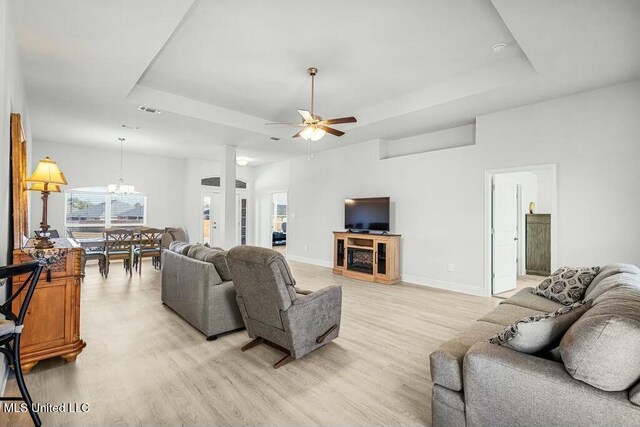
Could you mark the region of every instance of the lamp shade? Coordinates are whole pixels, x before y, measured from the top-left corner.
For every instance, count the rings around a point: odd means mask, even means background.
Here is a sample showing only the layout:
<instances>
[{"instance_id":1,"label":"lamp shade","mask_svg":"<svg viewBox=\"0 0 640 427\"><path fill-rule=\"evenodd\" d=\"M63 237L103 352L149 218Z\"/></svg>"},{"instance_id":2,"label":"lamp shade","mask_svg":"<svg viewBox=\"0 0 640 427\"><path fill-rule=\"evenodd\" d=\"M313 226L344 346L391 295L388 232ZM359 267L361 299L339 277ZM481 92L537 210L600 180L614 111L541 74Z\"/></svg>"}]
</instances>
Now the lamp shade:
<instances>
[{"instance_id":1,"label":"lamp shade","mask_svg":"<svg viewBox=\"0 0 640 427\"><path fill-rule=\"evenodd\" d=\"M306 127L301 133L300 131L300 136L306 140L317 141L321 139L326 133L323 129L317 127L311 126Z\"/></svg>"},{"instance_id":2,"label":"lamp shade","mask_svg":"<svg viewBox=\"0 0 640 427\"><path fill-rule=\"evenodd\" d=\"M41 182L35 182L26 190L33 191L41 191L39 192L45 191L44 186L45 184ZM47 191L59 193L61 190L60 186L56 184L48 184Z\"/></svg>"},{"instance_id":3,"label":"lamp shade","mask_svg":"<svg viewBox=\"0 0 640 427\"><path fill-rule=\"evenodd\" d=\"M44 158L46 159L40 160L35 170L31 176L25 180L28 182L34 182L63 185L67 185L67 181L63 174L58 167L56 162L47 157Z\"/></svg>"}]
</instances>

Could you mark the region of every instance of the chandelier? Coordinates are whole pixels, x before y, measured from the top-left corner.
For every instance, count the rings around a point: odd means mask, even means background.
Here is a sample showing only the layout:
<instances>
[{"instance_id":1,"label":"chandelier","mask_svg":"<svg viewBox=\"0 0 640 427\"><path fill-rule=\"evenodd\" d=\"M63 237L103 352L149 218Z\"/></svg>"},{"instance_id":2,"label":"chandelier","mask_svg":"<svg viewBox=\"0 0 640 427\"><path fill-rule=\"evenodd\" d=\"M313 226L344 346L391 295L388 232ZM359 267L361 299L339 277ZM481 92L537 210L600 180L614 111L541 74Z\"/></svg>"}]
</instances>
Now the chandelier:
<instances>
[{"instance_id":1,"label":"chandelier","mask_svg":"<svg viewBox=\"0 0 640 427\"><path fill-rule=\"evenodd\" d=\"M118 138L120 142L121 147L120 148L120 176L117 184L109 184L107 187L109 193L122 194L135 194L135 189L133 185L125 185L123 177L123 146L124 138Z\"/></svg>"}]
</instances>

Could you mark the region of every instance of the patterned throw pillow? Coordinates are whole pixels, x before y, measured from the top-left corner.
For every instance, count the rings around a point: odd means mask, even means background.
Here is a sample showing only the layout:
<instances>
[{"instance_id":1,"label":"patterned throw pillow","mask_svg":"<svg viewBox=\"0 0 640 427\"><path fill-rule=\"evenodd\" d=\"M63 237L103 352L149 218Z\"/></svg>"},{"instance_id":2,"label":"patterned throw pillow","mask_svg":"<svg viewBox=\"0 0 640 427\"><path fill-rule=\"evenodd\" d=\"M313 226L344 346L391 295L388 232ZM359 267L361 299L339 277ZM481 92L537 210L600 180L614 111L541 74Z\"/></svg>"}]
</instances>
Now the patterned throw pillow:
<instances>
[{"instance_id":1,"label":"patterned throw pillow","mask_svg":"<svg viewBox=\"0 0 640 427\"><path fill-rule=\"evenodd\" d=\"M580 301L568 306L561 307L556 311L552 313L533 316L521 319L510 325L493 337L489 339L490 343L504 346L523 353L532 354L537 353L545 349L552 348L558 344L566 332L591 306L592 300L585 301Z\"/></svg>"},{"instance_id":2,"label":"patterned throw pillow","mask_svg":"<svg viewBox=\"0 0 640 427\"><path fill-rule=\"evenodd\" d=\"M536 287L532 293L560 303L564 305L570 305L582 299L583 299L586 289L600 270L600 267L587 267L581 268L561 267Z\"/></svg>"}]
</instances>

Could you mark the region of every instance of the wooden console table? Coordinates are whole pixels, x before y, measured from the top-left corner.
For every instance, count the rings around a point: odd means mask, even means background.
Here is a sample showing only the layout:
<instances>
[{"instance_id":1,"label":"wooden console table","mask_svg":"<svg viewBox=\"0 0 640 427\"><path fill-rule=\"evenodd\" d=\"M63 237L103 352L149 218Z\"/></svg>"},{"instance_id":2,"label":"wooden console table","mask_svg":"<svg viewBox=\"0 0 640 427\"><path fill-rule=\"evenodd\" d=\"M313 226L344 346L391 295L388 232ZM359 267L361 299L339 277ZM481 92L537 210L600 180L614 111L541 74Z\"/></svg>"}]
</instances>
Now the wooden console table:
<instances>
[{"instance_id":1,"label":"wooden console table","mask_svg":"<svg viewBox=\"0 0 640 427\"><path fill-rule=\"evenodd\" d=\"M400 282L400 235L386 234L372 234L341 232L336 231L334 235L334 253L333 272L350 278L386 284L394 284Z\"/></svg>"},{"instance_id":2,"label":"wooden console table","mask_svg":"<svg viewBox=\"0 0 640 427\"><path fill-rule=\"evenodd\" d=\"M26 316L21 341L21 367L26 374L41 360L59 356L69 362L73 361L86 345L79 335L80 323L81 256L83 248L71 239L52 239L55 248L37 251L34 247L35 241L31 239L24 248L13 250L13 263L27 262L37 257L45 257L56 256L61 258L51 266L49 271L43 270L37 285ZM13 303L12 311L17 312L21 306L23 293ZM27 277L14 278L14 284L22 283Z\"/></svg>"}]
</instances>

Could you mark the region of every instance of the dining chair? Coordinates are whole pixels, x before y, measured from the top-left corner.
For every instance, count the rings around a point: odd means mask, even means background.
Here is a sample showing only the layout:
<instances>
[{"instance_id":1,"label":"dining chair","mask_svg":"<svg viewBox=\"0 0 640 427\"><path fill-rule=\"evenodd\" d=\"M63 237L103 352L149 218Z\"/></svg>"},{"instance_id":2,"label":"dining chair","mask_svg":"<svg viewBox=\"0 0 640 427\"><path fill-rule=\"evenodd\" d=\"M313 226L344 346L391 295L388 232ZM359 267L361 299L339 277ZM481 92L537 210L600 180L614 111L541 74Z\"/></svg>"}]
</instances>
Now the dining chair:
<instances>
[{"instance_id":1,"label":"dining chair","mask_svg":"<svg viewBox=\"0 0 640 427\"><path fill-rule=\"evenodd\" d=\"M164 234L164 230L150 227L145 227L137 229L137 245L134 249L134 255L133 262L136 269L141 276L142 262L143 258L151 256L153 265L156 269L160 267L161 251L162 250L161 245L162 235Z\"/></svg>"},{"instance_id":2,"label":"dining chair","mask_svg":"<svg viewBox=\"0 0 640 427\"><path fill-rule=\"evenodd\" d=\"M9 363L13 368L21 397L0 397L0 401L24 401L35 426L39 427L41 423L39 416L34 410L32 399L25 384L20 359L20 341L26 315L43 267L40 261L36 260L25 263L0 267L0 280L27 276L20 286L20 281L14 280L13 288L17 289L0 307L0 314L6 318L0 321L0 352L5 355ZM26 293L22 299L20 309L17 315L11 311L12 302L26 289Z\"/></svg>"},{"instance_id":3,"label":"dining chair","mask_svg":"<svg viewBox=\"0 0 640 427\"><path fill-rule=\"evenodd\" d=\"M132 259L133 231L121 228L113 228L104 231L104 249L105 263L103 271L105 279L108 277L109 269L111 260L123 260L125 270L132 276Z\"/></svg>"}]
</instances>

